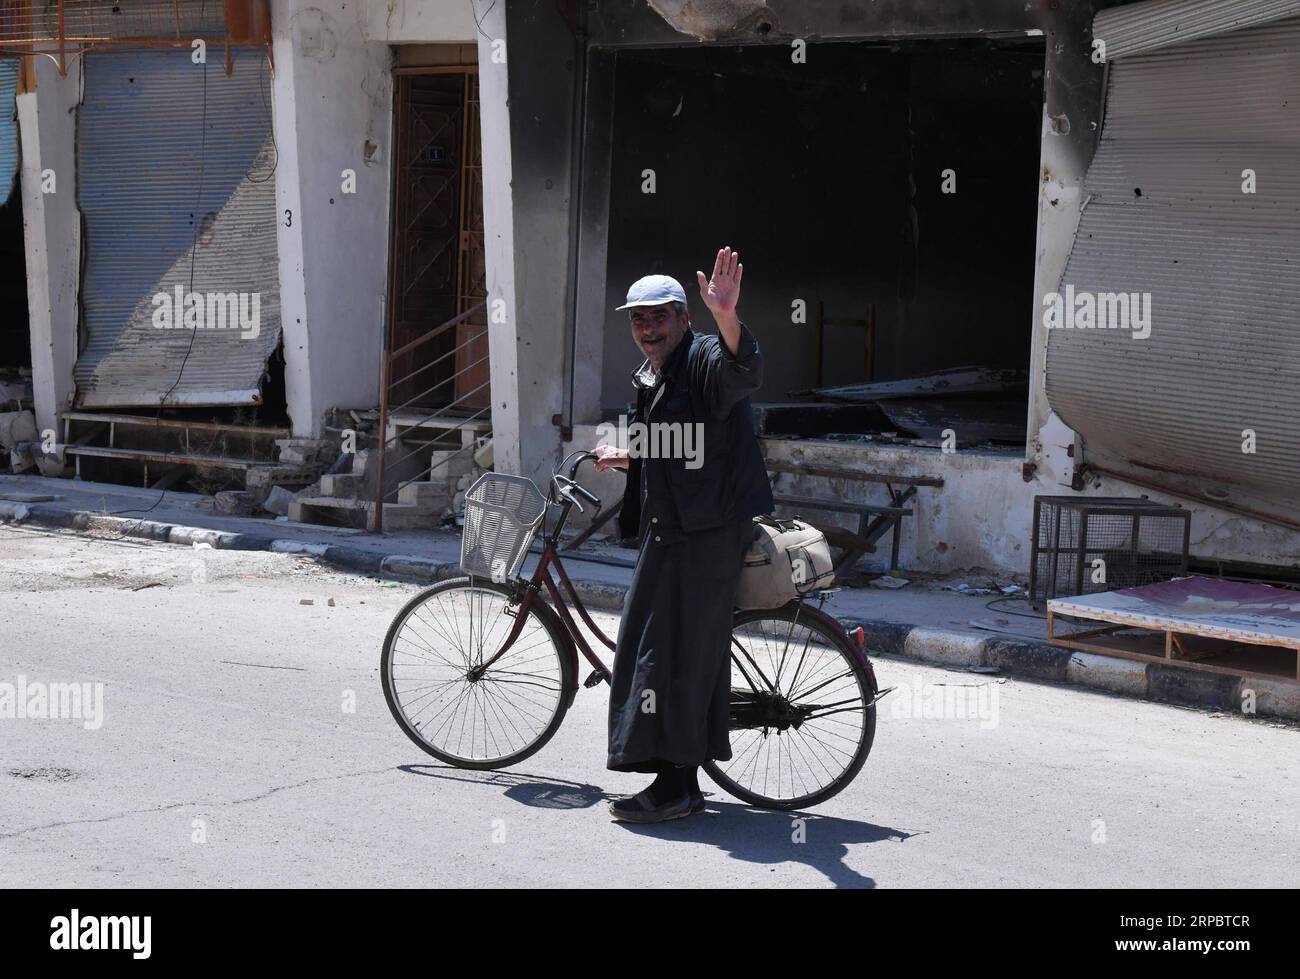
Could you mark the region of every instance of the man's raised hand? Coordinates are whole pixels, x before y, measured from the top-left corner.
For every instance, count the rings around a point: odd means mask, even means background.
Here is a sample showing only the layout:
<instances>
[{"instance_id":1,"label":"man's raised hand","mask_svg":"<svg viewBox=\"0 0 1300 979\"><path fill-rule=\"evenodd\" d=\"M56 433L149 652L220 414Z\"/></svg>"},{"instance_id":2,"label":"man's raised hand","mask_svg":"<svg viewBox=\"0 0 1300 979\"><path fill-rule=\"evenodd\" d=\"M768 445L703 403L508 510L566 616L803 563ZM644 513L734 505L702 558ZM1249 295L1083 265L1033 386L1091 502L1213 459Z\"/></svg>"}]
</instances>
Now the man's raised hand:
<instances>
[{"instance_id":1,"label":"man's raised hand","mask_svg":"<svg viewBox=\"0 0 1300 979\"><path fill-rule=\"evenodd\" d=\"M743 266L739 261L739 254L727 246L718 251L711 279L706 280L702 271L696 271L702 300L715 318L734 316L737 307L741 281L743 274Z\"/></svg>"}]
</instances>

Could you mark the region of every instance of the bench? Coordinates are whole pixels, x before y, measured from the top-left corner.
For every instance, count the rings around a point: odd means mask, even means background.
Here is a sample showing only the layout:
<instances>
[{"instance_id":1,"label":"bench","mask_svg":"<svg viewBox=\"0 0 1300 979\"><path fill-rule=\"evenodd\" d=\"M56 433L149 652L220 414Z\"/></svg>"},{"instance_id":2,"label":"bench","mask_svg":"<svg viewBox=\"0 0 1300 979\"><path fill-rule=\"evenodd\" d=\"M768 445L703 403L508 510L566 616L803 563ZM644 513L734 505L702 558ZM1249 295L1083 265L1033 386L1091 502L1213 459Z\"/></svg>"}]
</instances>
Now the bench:
<instances>
[{"instance_id":1,"label":"bench","mask_svg":"<svg viewBox=\"0 0 1300 979\"><path fill-rule=\"evenodd\" d=\"M829 543L844 551L835 564L837 574L852 567L864 554L874 552L876 543L887 533L892 533L890 569L897 569L902 520L914 512L905 505L915 497L919 486L943 487L943 479L935 476L917 476L805 463L768 461L767 468L774 482L783 474L885 484L891 503L879 505L782 493L773 488L776 505L796 510L814 510L855 515L860 519L856 533L813 518L800 516L823 533ZM896 491L895 483L902 487Z\"/></svg>"},{"instance_id":2,"label":"bench","mask_svg":"<svg viewBox=\"0 0 1300 979\"><path fill-rule=\"evenodd\" d=\"M843 551L835 566L837 574L850 567L865 554L874 552L876 543L887 533L892 533L890 569L897 569L902 519L914 513L904 505L916 496L918 486L942 487L944 482L941 477L904 475L811 464L770 461L765 465L773 481L782 474L803 475L831 479L844 479L885 484L891 503L878 505L779 493L774 489L774 503L785 508L850 514L859 516L859 525L856 532L811 518L800 516L824 534L831 545ZM622 498L595 515L591 525L560 549L573 552L621 510ZM904 487L896 491L894 483Z\"/></svg>"}]
</instances>

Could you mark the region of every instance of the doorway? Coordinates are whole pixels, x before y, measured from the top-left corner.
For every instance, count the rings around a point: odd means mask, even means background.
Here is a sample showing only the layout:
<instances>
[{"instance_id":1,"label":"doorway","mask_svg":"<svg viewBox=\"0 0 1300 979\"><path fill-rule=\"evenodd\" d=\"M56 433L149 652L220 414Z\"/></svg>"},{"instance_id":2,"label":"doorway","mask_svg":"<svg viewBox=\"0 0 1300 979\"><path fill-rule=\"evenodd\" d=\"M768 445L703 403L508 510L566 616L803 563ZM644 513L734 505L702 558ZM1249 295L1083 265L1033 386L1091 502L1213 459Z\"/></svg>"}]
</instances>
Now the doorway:
<instances>
[{"instance_id":1,"label":"doorway","mask_svg":"<svg viewBox=\"0 0 1300 979\"><path fill-rule=\"evenodd\" d=\"M482 409L488 406L487 309L478 309L455 326L429 338L429 333L482 303L486 297L478 72L472 65L395 69L395 132L393 220L389 317L387 341L390 352L412 347L392 360L389 405L401 409L441 409L457 413Z\"/></svg>"},{"instance_id":2,"label":"doorway","mask_svg":"<svg viewBox=\"0 0 1300 979\"><path fill-rule=\"evenodd\" d=\"M620 338L604 346L603 409L615 414L627 400L627 371L640 360L627 334L625 314L613 312L630 281L660 271L686 282L694 320L709 332L713 320L698 302L693 271L710 268L715 249L727 243L739 249L746 267L744 306L765 357L764 383L754 400L779 403L811 389L899 381L924 389L924 377L961 370L977 383L992 375L999 387L996 405L961 403L961 430L991 431L1003 442L1023 445L1031 342L1045 51L1041 39L949 39L808 44L806 63L793 63L788 45L619 50L615 70L607 276L608 335ZM900 417L871 416L866 431L911 431ZM930 429L937 408L922 404L909 420ZM653 192L647 192L645 173L655 175Z\"/></svg>"}]
</instances>

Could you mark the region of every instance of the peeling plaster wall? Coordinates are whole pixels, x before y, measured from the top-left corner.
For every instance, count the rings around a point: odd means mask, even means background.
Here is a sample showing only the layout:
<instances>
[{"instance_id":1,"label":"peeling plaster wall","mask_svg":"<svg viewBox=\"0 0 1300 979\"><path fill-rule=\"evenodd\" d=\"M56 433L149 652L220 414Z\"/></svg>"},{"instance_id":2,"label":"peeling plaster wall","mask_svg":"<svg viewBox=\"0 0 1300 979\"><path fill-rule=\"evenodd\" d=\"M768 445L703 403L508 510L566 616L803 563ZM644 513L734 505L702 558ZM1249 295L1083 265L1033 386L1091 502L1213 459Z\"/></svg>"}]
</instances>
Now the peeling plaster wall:
<instances>
[{"instance_id":1,"label":"peeling plaster wall","mask_svg":"<svg viewBox=\"0 0 1300 979\"><path fill-rule=\"evenodd\" d=\"M1018 476L1023 461L1018 454L966 451L945 455L936 449L895 446L861 446L817 440L761 440L767 460L808 463L900 474L942 476L944 487L918 487L917 494L906 506L914 512L904 520L900 548L900 568L939 573L975 568L1027 575L1033 492ZM889 496L884 485L816 477L783 475L777 485L779 493L887 505ZM864 560L867 569L888 569L890 544L888 534ZM856 530L858 518L824 513L816 516Z\"/></svg>"},{"instance_id":2,"label":"peeling plaster wall","mask_svg":"<svg viewBox=\"0 0 1300 979\"><path fill-rule=\"evenodd\" d=\"M469 0L355 0L362 9L362 26L366 39L390 43L418 42L425 43L463 42L472 40L476 34L475 18Z\"/></svg>"},{"instance_id":3,"label":"peeling plaster wall","mask_svg":"<svg viewBox=\"0 0 1300 979\"><path fill-rule=\"evenodd\" d=\"M277 192L287 395L294 434L318 435L325 411L334 407L370 407L377 404L387 282L392 86L389 47L366 41L362 31L362 10L344 0L274 0L272 9L276 74L272 89L278 151ZM343 170L355 170L356 193L343 193Z\"/></svg>"},{"instance_id":4,"label":"peeling plaster wall","mask_svg":"<svg viewBox=\"0 0 1300 979\"><path fill-rule=\"evenodd\" d=\"M854 446L815 440L798 441L766 439L762 441L768 461L782 460L919 475L939 475L946 481L942 488L919 487L915 498L907 504L915 513L905 520L899 566L925 572L948 572L975 567L1027 576L1030 562L1033 500L1036 495L1145 496L1159 503L1184 505L1192 514L1189 552L1195 558L1288 566L1295 566L1297 537L1292 531L1187 503L1172 496L1108 479L1088 482L1085 492L1077 493L1066 487L1024 482L1020 475L1022 460L1015 454L998 455L974 450L945 455L935 449L886 446ZM870 503L887 503L887 494L882 486L846 480L781 476L782 493ZM866 558L866 567L882 570L888 567L888 539ZM841 525L856 528L856 519L839 519Z\"/></svg>"}]
</instances>

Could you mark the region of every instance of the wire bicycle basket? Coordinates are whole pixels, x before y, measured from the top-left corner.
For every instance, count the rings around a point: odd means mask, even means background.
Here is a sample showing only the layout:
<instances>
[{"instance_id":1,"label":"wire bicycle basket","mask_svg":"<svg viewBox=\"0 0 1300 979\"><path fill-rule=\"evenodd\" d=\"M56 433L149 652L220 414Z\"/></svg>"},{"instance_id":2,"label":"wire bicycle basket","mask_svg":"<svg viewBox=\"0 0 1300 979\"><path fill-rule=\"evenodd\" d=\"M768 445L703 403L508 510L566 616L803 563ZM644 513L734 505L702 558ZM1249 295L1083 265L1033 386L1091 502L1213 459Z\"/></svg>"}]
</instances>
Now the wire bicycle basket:
<instances>
[{"instance_id":1,"label":"wire bicycle basket","mask_svg":"<svg viewBox=\"0 0 1300 979\"><path fill-rule=\"evenodd\" d=\"M499 582L510 580L517 574L546 512L546 501L533 482L525 477L486 472L466 492L460 567L467 575L487 577Z\"/></svg>"}]
</instances>

